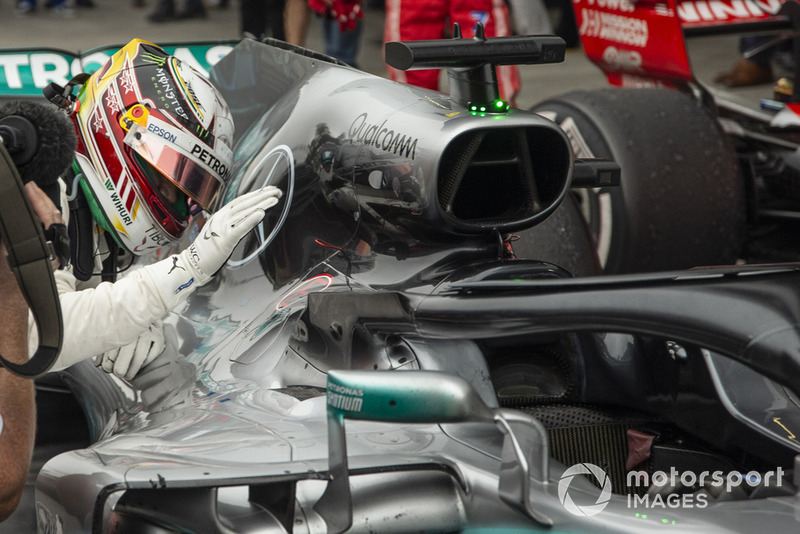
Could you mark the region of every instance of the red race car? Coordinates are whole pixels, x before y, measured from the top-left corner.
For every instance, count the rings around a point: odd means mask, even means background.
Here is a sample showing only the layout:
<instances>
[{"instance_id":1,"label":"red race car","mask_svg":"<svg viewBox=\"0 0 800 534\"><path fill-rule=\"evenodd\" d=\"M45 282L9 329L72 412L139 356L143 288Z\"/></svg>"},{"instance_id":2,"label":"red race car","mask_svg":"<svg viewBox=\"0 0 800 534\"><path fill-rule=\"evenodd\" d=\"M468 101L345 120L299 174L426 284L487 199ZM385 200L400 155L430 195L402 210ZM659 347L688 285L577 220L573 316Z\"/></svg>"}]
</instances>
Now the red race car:
<instances>
[{"instance_id":1,"label":"red race car","mask_svg":"<svg viewBox=\"0 0 800 534\"><path fill-rule=\"evenodd\" d=\"M592 230L604 273L646 271L728 263L794 261L800 258L800 240L796 239L800 207L800 96L790 79L782 80L781 95L767 86L760 104L749 107L725 97L710 84L700 83L690 64L685 38L725 33L764 34L757 49L745 51L745 56L775 47L790 48L784 55L796 62L800 57L792 48L793 29L800 23L800 6L795 0L572 0L584 52L606 75L613 88L573 92L539 103L532 109L558 122L569 135L576 157L603 157L615 160L622 168L621 187L580 191L582 208Z\"/></svg>"}]
</instances>

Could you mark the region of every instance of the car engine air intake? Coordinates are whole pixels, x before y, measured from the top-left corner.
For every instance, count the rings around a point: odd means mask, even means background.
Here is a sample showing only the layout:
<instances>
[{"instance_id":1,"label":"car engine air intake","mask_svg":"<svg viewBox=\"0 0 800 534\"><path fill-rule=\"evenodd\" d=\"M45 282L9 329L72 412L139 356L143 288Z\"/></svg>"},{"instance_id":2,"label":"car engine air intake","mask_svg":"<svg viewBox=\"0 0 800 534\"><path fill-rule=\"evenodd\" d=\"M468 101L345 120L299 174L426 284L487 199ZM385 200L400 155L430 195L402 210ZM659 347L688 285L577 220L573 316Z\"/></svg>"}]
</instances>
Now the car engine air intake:
<instances>
[{"instance_id":1,"label":"car engine air intake","mask_svg":"<svg viewBox=\"0 0 800 534\"><path fill-rule=\"evenodd\" d=\"M456 136L445 149L440 160L437 188L439 206L446 216L460 225L514 229L530 226L545 218L563 197L569 181L571 161L570 150L562 134L556 130L542 126L522 126L520 127L475 129Z\"/></svg>"}]
</instances>

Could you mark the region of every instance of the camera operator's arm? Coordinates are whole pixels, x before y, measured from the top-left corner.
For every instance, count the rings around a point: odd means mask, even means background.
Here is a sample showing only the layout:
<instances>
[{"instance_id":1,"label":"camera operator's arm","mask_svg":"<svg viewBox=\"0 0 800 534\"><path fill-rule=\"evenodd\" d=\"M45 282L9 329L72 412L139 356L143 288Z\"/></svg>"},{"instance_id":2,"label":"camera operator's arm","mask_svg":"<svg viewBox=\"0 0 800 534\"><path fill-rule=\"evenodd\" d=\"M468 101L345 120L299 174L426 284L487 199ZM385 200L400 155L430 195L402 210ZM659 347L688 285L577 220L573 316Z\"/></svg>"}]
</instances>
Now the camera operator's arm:
<instances>
[{"instance_id":1,"label":"camera operator's arm","mask_svg":"<svg viewBox=\"0 0 800 534\"><path fill-rule=\"evenodd\" d=\"M44 229L48 229L52 224L66 224L61 212L47 195L36 183L31 181L25 184L25 192L29 202L36 215L41 221ZM55 259L50 262L54 269L58 269L60 266L59 260Z\"/></svg>"},{"instance_id":2,"label":"camera operator's arm","mask_svg":"<svg viewBox=\"0 0 800 534\"><path fill-rule=\"evenodd\" d=\"M34 385L32 380L19 377L0 367L0 415L2 419L0 431L0 521L5 520L17 507L26 481L32 455L35 432L35 418ZM8 360L15 363L25 363L28 359L27 355L28 307L20 291L16 280L7 263L5 247L0 245L0 353Z\"/></svg>"}]
</instances>

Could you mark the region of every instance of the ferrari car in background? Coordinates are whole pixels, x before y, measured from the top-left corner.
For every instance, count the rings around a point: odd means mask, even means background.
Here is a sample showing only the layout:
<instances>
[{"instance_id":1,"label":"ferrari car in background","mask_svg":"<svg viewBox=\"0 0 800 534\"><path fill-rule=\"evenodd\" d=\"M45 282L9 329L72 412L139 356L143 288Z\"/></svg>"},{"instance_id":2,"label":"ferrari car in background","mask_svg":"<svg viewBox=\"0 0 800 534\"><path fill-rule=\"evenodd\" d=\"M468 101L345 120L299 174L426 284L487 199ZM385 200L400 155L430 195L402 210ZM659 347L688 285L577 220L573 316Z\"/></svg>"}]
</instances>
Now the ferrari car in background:
<instances>
[{"instance_id":1,"label":"ferrari car in background","mask_svg":"<svg viewBox=\"0 0 800 534\"><path fill-rule=\"evenodd\" d=\"M582 157L600 156L614 159L622 168L621 187L581 192L583 214L589 223L605 273L636 272L738 262L796 261L800 252L797 221L800 214L800 163L798 159L798 86L779 94L767 85L762 96L751 103L698 79L687 52L686 39L723 34L767 33L769 42L747 53L794 42L794 72L800 57L796 36L800 12L796 1L682 0L613 1L575 0L573 4L584 52L605 73L613 89L575 91L538 103L531 109L558 122L569 135L576 154Z\"/></svg>"},{"instance_id":2,"label":"ferrari car in background","mask_svg":"<svg viewBox=\"0 0 800 534\"><path fill-rule=\"evenodd\" d=\"M558 37L486 38L387 44L386 59L399 68L447 65L451 95L398 84L350 68L322 55L275 41L242 41L209 71L233 111L238 133L232 179L222 202L269 184L286 192L264 222L240 244L220 274L165 320L166 350L130 382L108 375L87 360L62 372L90 422L91 446L58 455L43 465L35 485L39 533L294 532L717 532L796 531L800 523L796 461L800 423L800 268L797 264L736 266L630 275L572 276L596 266L596 251L571 190L615 187L621 170L611 159L575 158L567 131L538 114L511 108L496 97L493 65L514 62L559 62L565 45ZM186 234L189 241L203 226L198 216Z\"/></svg>"}]
</instances>

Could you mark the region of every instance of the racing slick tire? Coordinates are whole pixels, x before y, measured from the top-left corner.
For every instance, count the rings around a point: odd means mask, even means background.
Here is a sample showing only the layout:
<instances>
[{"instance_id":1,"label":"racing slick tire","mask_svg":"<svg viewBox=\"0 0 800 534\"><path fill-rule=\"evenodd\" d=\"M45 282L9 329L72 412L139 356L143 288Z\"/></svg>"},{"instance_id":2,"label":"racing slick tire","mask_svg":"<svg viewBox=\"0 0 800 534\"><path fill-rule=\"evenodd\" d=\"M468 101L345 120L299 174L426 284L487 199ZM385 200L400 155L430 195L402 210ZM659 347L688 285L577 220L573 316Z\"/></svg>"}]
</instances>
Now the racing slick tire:
<instances>
[{"instance_id":1,"label":"racing slick tire","mask_svg":"<svg viewBox=\"0 0 800 534\"><path fill-rule=\"evenodd\" d=\"M600 268L588 227L582 216L574 194L568 194L557 209L541 223L529 229L519 232L511 244L515 254L518 258L534 259L555 264L577 277L590 276L601 274Z\"/></svg>"},{"instance_id":2,"label":"racing slick tire","mask_svg":"<svg viewBox=\"0 0 800 534\"><path fill-rule=\"evenodd\" d=\"M705 265L733 264L737 259L743 245L745 211L744 182L738 168L735 152L712 115L690 95L669 89L608 88L573 92L537 103L531 110L558 123L570 138L576 158L600 157L614 160L621 168L620 187L575 190L581 197L581 210L590 228L603 272L609 274L681 269Z\"/></svg>"}]
</instances>

